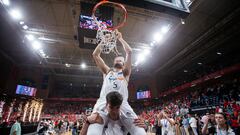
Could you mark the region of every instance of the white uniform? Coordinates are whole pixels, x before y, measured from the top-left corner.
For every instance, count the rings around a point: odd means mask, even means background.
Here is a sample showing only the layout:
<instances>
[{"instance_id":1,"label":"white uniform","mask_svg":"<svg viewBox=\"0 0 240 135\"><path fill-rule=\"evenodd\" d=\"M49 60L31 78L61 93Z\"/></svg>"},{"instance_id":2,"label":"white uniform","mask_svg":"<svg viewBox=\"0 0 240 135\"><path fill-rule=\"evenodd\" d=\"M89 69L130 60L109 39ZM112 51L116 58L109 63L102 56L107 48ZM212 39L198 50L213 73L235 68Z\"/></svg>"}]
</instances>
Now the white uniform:
<instances>
[{"instance_id":1,"label":"white uniform","mask_svg":"<svg viewBox=\"0 0 240 135\"><path fill-rule=\"evenodd\" d=\"M95 105L93 111L94 112L105 110L106 104L106 96L109 92L116 91L120 93L123 97L123 102L120 109L121 113L125 114L127 113L131 113L136 119L137 117L137 116L134 112L130 105L128 103L128 83L123 74L122 70L118 72L114 72L113 70L109 70L111 71L106 75L104 79L103 84L101 91L100 96Z\"/></svg>"},{"instance_id":2,"label":"white uniform","mask_svg":"<svg viewBox=\"0 0 240 135\"><path fill-rule=\"evenodd\" d=\"M93 112L96 112L105 111L106 107L106 96L109 92L116 91L118 92L123 96L123 100L122 104L120 108L120 114L121 114L125 117L120 118L122 123L124 123L124 125L126 125L127 129L125 129L131 133L131 135L146 135L146 133L144 129L136 126L133 123L134 118L137 118L137 116L134 112L130 105L128 103L128 83L126 79L123 74L123 72L122 70L117 72L110 70L110 71L104 78L103 85L101 91L100 96L95 105L93 109ZM104 125L98 124L91 124L88 129L87 135L102 135L104 127Z\"/></svg>"},{"instance_id":3,"label":"white uniform","mask_svg":"<svg viewBox=\"0 0 240 135\"><path fill-rule=\"evenodd\" d=\"M103 134L104 135L127 135L128 131L127 133L126 127L125 127L123 122L121 120L117 120L115 121L109 118L107 114L108 113L101 113L100 111L100 116L102 117L104 125Z\"/></svg>"}]
</instances>

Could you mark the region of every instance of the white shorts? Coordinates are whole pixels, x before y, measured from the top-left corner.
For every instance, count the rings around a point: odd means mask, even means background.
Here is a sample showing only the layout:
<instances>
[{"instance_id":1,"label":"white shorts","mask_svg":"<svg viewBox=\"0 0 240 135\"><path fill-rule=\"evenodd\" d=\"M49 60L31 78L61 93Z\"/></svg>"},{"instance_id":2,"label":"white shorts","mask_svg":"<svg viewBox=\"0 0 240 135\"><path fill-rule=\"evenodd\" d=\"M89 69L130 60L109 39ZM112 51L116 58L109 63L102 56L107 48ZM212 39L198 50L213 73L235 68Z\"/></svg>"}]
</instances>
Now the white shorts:
<instances>
[{"instance_id":1,"label":"white shorts","mask_svg":"<svg viewBox=\"0 0 240 135\"><path fill-rule=\"evenodd\" d=\"M120 113L122 116L120 118L121 121L125 126L128 132L130 132L131 135L146 135L146 133L144 129L139 127L135 126L135 124L133 124L134 119L138 117L137 116L127 101L123 101L123 102L120 108ZM103 124L90 124L88 130L87 135L101 135L103 134L103 130L105 125ZM104 100L98 99L97 102L94 107L93 112L102 112L100 111L106 112L106 100Z\"/></svg>"},{"instance_id":2,"label":"white shorts","mask_svg":"<svg viewBox=\"0 0 240 135\"><path fill-rule=\"evenodd\" d=\"M134 116L132 114L128 113L125 115L121 114L120 117L121 125L124 125L125 130L124 131L122 134L123 135L127 135L128 131L131 135L146 135L146 133L144 129L136 126L135 125L133 122L134 120ZM105 124L109 125L108 124L110 123L106 123L102 124L91 124L89 125L87 135L109 135L105 133L106 129ZM108 116L109 115L99 112L101 117L106 121L106 120ZM117 129L108 129L108 131L110 130L114 131L114 130L116 131ZM109 128L113 128L111 127L106 127ZM120 135L120 131L119 134L117 135ZM117 128L117 126L115 127Z\"/></svg>"}]
</instances>

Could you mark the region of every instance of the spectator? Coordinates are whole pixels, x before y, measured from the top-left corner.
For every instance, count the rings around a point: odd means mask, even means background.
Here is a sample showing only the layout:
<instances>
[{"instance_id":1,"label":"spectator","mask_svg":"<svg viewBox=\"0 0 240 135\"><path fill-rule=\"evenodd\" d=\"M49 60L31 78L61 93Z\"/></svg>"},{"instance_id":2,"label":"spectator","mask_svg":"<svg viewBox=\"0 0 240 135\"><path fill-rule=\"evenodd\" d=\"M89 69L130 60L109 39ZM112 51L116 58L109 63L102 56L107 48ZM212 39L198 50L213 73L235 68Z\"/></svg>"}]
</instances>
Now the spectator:
<instances>
[{"instance_id":1,"label":"spectator","mask_svg":"<svg viewBox=\"0 0 240 135\"><path fill-rule=\"evenodd\" d=\"M160 113L163 113L159 115L162 115L162 119L161 119L159 124L162 128L162 135L171 135L175 134L174 131L174 126L175 122L174 119L170 118L170 114L168 112L164 112L164 111Z\"/></svg>"},{"instance_id":2,"label":"spectator","mask_svg":"<svg viewBox=\"0 0 240 135\"><path fill-rule=\"evenodd\" d=\"M198 135L197 128L197 121L195 117L194 117L190 114L188 114L189 119L189 123L194 135Z\"/></svg>"},{"instance_id":3,"label":"spectator","mask_svg":"<svg viewBox=\"0 0 240 135\"><path fill-rule=\"evenodd\" d=\"M185 130L186 135L190 135L189 132L189 130L188 130L190 126L189 123L189 121L186 115L185 117L184 115L182 123L184 128L184 132Z\"/></svg>"},{"instance_id":4,"label":"spectator","mask_svg":"<svg viewBox=\"0 0 240 135\"><path fill-rule=\"evenodd\" d=\"M228 124L227 123L227 118L226 114L222 113L216 113L215 116L216 126L215 124L214 133L216 133L218 135L235 135L235 134ZM204 125L202 129L202 134L204 135L209 134L208 126L209 120L211 118L207 117L205 121L204 119Z\"/></svg>"},{"instance_id":5,"label":"spectator","mask_svg":"<svg viewBox=\"0 0 240 135\"><path fill-rule=\"evenodd\" d=\"M16 122L12 125L10 132L10 135L21 135L21 126L20 121L21 117L20 116L16 118Z\"/></svg>"}]
</instances>

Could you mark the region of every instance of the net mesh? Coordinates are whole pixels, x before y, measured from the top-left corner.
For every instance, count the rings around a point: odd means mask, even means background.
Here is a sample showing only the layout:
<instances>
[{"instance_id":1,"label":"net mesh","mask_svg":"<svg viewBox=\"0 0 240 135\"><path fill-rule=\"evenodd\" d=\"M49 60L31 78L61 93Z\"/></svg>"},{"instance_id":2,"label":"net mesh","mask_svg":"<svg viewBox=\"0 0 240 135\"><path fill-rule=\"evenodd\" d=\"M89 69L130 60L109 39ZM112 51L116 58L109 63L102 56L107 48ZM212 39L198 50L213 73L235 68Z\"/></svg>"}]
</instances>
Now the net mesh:
<instances>
[{"instance_id":1,"label":"net mesh","mask_svg":"<svg viewBox=\"0 0 240 135\"><path fill-rule=\"evenodd\" d=\"M104 28L99 28L97 32L96 39L97 39L97 43L101 45L101 47L102 53L107 54L109 54L116 46L117 39L117 35L116 31L109 30Z\"/></svg>"}]
</instances>

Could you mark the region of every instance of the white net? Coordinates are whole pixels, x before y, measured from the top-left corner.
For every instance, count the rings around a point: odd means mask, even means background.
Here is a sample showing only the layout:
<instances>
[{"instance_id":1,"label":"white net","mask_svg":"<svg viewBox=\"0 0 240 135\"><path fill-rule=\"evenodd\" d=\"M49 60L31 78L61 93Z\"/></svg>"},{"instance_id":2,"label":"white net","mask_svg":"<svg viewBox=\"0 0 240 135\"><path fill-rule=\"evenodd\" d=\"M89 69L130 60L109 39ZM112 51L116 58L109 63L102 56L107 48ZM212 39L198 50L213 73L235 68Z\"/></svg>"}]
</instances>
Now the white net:
<instances>
[{"instance_id":1,"label":"white net","mask_svg":"<svg viewBox=\"0 0 240 135\"><path fill-rule=\"evenodd\" d=\"M98 29L96 37L98 45L99 44L101 43L101 47L102 53L107 54L109 54L116 46L117 39L117 35L116 31L112 31L107 29Z\"/></svg>"}]
</instances>

